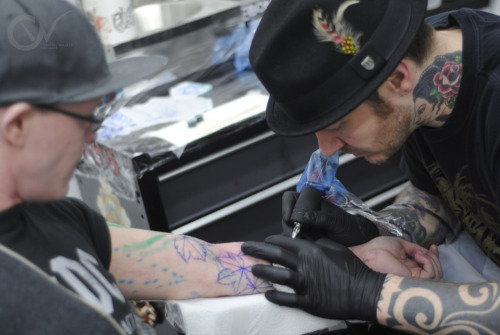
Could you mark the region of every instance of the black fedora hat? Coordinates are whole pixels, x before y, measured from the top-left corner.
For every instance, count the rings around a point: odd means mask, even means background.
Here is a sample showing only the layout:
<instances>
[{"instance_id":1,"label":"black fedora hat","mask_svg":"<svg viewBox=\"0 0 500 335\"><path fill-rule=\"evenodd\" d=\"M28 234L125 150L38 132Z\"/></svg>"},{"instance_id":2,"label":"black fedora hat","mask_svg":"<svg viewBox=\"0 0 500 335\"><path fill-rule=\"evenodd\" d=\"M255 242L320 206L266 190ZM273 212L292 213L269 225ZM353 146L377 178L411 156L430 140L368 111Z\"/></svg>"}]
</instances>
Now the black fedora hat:
<instances>
[{"instance_id":1,"label":"black fedora hat","mask_svg":"<svg viewBox=\"0 0 500 335\"><path fill-rule=\"evenodd\" d=\"M300 136L320 130L336 122L357 107L385 81L405 55L423 21L427 6L427 0L272 0L265 12L254 37L250 51L250 60L254 71L270 95L266 117L270 128L278 134L290 136Z\"/></svg>"}]
</instances>

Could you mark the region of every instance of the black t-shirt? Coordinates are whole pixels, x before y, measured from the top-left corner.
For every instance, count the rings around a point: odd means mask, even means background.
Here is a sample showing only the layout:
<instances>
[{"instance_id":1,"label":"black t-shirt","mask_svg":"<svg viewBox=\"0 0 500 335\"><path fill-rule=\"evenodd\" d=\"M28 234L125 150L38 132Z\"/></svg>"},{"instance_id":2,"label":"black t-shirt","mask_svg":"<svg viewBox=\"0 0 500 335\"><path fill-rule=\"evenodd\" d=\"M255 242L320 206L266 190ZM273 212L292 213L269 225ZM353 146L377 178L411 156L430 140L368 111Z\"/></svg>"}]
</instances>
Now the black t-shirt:
<instances>
[{"instance_id":1,"label":"black t-shirt","mask_svg":"<svg viewBox=\"0 0 500 335\"><path fill-rule=\"evenodd\" d=\"M136 327L132 308L130 303L124 297L108 270L111 258L111 243L108 229L103 218L80 201L75 199L66 199L61 201L48 203L22 203L4 211L0 212L0 243L23 256L45 272L61 285L66 287L114 318L127 334L136 334Z\"/></svg>"},{"instance_id":2,"label":"black t-shirt","mask_svg":"<svg viewBox=\"0 0 500 335\"><path fill-rule=\"evenodd\" d=\"M465 228L484 252L500 266L500 80L500 18L485 12L463 9L428 18L429 22L438 29L454 26L460 27L464 37L462 58L463 76L458 97L452 114L441 128L420 128L412 134L404 146L401 165L407 176L416 187L429 193L442 196Z\"/></svg>"}]
</instances>

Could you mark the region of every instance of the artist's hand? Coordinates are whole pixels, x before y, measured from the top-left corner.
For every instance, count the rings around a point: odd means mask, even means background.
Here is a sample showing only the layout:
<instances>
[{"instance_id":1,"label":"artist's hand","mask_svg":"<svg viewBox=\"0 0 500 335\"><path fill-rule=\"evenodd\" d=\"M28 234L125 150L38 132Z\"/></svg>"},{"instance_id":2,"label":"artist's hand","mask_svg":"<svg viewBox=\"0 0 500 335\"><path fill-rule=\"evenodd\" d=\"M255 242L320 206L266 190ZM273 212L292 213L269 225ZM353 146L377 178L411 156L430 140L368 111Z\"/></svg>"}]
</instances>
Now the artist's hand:
<instances>
[{"instance_id":1,"label":"artist's hand","mask_svg":"<svg viewBox=\"0 0 500 335\"><path fill-rule=\"evenodd\" d=\"M386 275L375 272L369 268L347 248L335 242L321 239L315 242L281 236L270 236L263 242L245 242L242 246L243 252L254 257L261 258L286 268L266 265L255 265L252 269L252 273L256 276L271 282L291 287L296 293L287 293L274 290L268 291L265 295L268 300L280 305L300 308L311 314L326 318L341 319L354 319L372 321L376 321L376 307L383 284Z\"/></svg>"},{"instance_id":2,"label":"artist's hand","mask_svg":"<svg viewBox=\"0 0 500 335\"><path fill-rule=\"evenodd\" d=\"M346 246L352 246L362 244L379 235L377 227L370 221L360 216L349 214L337 206L322 197L319 206L320 210L315 210L309 211L304 214L303 221L299 237L308 240L316 240L322 237L326 237ZM282 201L282 223L284 235L291 236L294 224L290 219L290 217L295 206L299 193L288 191L283 194Z\"/></svg>"},{"instance_id":3,"label":"artist's hand","mask_svg":"<svg viewBox=\"0 0 500 335\"><path fill-rule=\"evenodd\" d=\"M396 237L382 236L374 239L364 244L348 248L365 263L369 267L377 272L400 275L400 276L439 281L442 278L443 274L439 258L438 250L435 244L428 250L418 245L406 241Z\"/></svg>"}]
</instances>

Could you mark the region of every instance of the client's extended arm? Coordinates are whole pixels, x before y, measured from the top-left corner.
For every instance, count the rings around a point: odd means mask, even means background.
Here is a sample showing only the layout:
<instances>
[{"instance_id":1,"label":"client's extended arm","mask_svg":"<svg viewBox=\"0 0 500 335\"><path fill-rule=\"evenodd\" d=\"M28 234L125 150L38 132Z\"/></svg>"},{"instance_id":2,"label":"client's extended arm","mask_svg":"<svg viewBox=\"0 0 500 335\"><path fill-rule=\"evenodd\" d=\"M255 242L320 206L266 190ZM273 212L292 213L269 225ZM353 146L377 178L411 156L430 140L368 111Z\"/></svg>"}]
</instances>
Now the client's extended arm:
<instances>
[{"instance_id":1,"label":"client's extended arm","mask_svg":"<svg viewBox=\"0 0 500 335\"><path fill-rule=\"evenodd\" d=\"M110 231L113 249L110 270L126 298L135 300L146 299L152 300L179 299L253 294L263 292L271 288L270 284L252 275L251 267L256 264L268 264L267 262L242 254L240 242L213 244L188 236L137 229L110 226Z\"/></svg>"}]
</instances>

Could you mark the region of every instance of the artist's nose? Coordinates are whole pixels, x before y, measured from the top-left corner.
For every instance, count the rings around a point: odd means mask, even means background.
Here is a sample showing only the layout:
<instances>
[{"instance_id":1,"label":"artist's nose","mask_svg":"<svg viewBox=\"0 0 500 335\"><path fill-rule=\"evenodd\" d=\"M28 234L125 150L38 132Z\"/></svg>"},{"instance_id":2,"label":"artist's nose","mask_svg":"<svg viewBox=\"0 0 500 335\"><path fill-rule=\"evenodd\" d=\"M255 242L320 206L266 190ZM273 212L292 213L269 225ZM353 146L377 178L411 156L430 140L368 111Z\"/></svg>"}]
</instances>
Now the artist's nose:
<instances>
[{"instance_id":1,"label":"artist's nose","mask_svg":"<svg viewBox=\"0 0 500 335\"><path fill-rule=\"evenodd\" d=\"M315 133L317 138L320 151L326 156L332 156L346 144L340 139L337 133L332 131L326 130L321 130Z\"/></svg>"}]
</instances>

